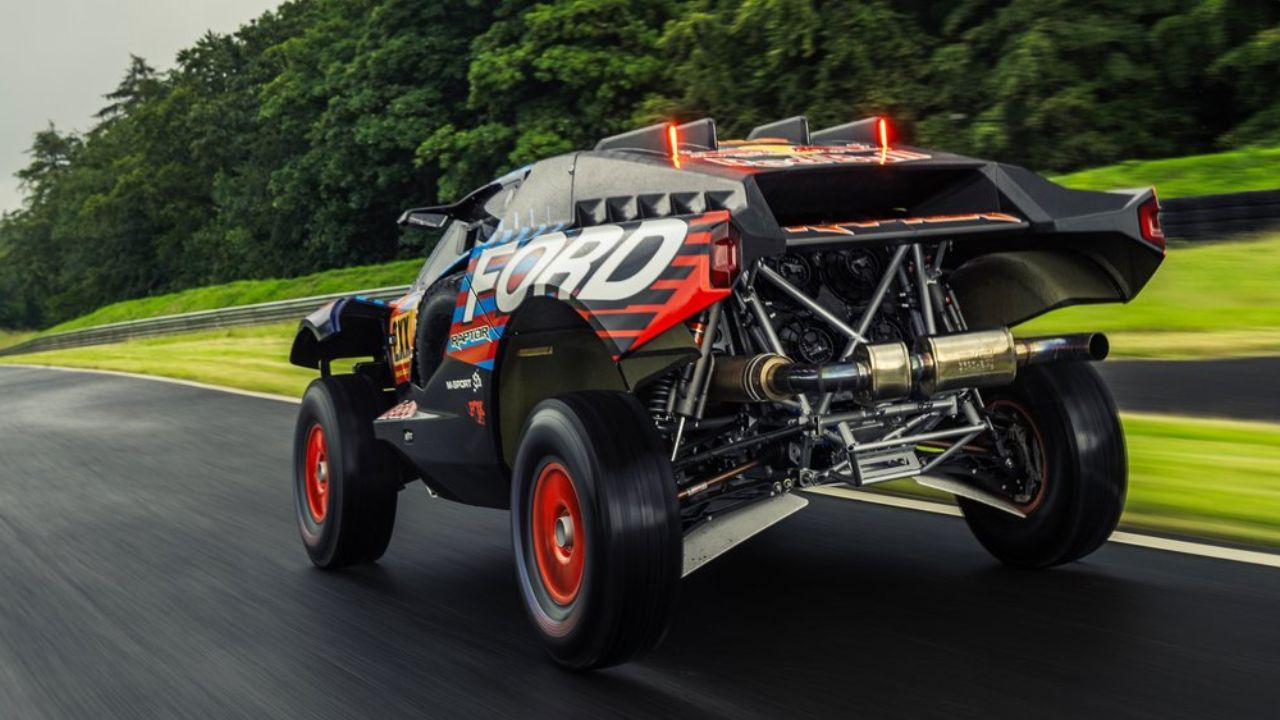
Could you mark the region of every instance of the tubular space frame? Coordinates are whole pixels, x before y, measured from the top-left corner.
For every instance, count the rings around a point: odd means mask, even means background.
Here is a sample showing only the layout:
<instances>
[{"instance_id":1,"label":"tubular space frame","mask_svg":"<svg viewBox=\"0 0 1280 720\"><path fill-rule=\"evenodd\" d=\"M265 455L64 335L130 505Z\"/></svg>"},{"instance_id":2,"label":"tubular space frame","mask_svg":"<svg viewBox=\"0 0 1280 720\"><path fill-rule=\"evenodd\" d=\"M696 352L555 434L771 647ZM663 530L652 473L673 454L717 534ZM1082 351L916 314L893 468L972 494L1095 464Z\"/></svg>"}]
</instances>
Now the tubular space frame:
<instances>
[{"instance_id":1,"label":"tubular space frame","mask_svg":"<svg viewBox=\"0 0 1280 720\"><path fill-rule=\"evenodd\" d=\"M815 411L804 395L799 396L802 415L811 420L817 428L834 425L850 457L820 475L825 479L849 468L857 454L897 447L912 447L920 442L960 436L962 440L943 453L928 460L920 472L926 472L939 466L959 448L991 427L979 417L973 406L973 391L966 391L958 397L954 395L934 401L894 404L835 414L828 412L835 393L825 393ZM851 326L762 262L757 264L751 277L762 277L849 340L839 359L847 362L859 345L868 342L866 335L895 279L915 279L923 326L929 335L937 332L935 311L945 324L950 319L943 308L934 308L929 286L939 273L944 243L940 248L932 268L926 264L923 249L919 244L899 246L893 254L856 326ZM785 355L779 336L766 307L748 281L741 301L755 316L772 352ZM908 423L872 442L856 442L849 422L860 420L883 427L887 418L915 415ZM931 429L945 417L957 415L961 409L968 420L965 425L939 430ZM915 267L914 278L900 271L908 252L912 253ZM897 436L924 423L925 430L912 435Z\"/></svg>"}]
</instances>

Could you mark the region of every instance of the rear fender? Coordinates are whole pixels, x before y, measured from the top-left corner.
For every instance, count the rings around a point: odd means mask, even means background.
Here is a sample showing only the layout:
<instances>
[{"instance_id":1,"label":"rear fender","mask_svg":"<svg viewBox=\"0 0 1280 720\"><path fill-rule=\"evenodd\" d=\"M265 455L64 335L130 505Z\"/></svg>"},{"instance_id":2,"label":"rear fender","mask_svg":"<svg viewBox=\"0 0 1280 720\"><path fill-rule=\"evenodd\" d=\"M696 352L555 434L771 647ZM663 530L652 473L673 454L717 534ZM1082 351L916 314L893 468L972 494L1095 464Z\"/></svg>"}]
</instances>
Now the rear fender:
<instances>
[{"instance_id":1,"label":"rear fender","mask_svg":"<svg viewBox=\"0 0 1280 720\"><path fill-rule=\"evenodd\" d=\"M301 367L325 370L331 360L346 358L373 358L380 361L386 361L389 344L388 332L391 308L383 302L356 297L347 297L330 302L307 316L300 323L290 354L290 362Z\"/></svg>"},{"instance_id":2,"label":"rear fender","mask_svg":"<svg viewBox=\"0 0 1280 720\"><path fill-rule=\"evenodd\" d=\"M641 348L620 359L614 357L612 345L569 302L543 297L526 301L507 322L503 339L498 344L495 368L498 423L497 432L503 458L509 466L514 458L522 428L529 413L542 400L581 390L603 390L634 391L656 377L696 356L697 348L684 324L673 326Z\"/></svg>"},{"instance_id":3,"label":"rear fender","mask_svg":"<svg viewBox=\"0 0 1280 720\"><path fill-rule=\"evenodd\" d=\"M951 254L957 265L949 280L970 326L1012 326L1057 308L1079 304L1129 302L1145 286L1164 258L1164 247L1144 240L1139 223L1139 207L1155 198L1151 189L1105 193L1066 190L1019 168L1003 167L1004 172L1017 175L1019 183L1002 185L1030 218L1033 231L955 242Z\"/></svg>"}]
</instances>

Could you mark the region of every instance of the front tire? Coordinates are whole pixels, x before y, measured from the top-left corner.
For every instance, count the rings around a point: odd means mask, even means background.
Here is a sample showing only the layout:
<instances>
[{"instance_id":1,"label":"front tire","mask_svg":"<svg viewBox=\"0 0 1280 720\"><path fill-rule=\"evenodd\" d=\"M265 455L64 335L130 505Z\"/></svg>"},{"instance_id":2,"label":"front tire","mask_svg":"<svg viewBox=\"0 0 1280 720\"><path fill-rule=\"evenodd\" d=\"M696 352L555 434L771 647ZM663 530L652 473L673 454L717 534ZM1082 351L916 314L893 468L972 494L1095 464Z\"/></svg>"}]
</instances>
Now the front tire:
<instances>
[{"instance_id":1,"label":"front tire","mask_svg":"<svg viewBox=\"0 0 1280 720\"><path fill-rule=\"evenodd\" d=\"M655 646L664 634L675 603L682 565L682 540L672 467L648 416L634 397L621 392L590 391L571 394L537 404L525 425L513 470L511 514L518 580L524 604L547 651L561 665L576 671L620 664Z\"/></svg>"},{"instance_id":2,"label":"front tire","mask_svg":"<svg viewBox=\"0 0 1280 720\"><path fill-rule=\"evenodd\" d=\"M294 443L294 502L296 519L308 555L315 566L327 569L377 561L387 549L394 524L399 484L391 451L373 436L373 421L387 405L379 390L366 378L350 374L315 379L306 389L297 421Z\"/></svg>"},{"instance_id":3,"label":"front tire","mask_svg":"<svg viewBox=\"0 0 1280 720\"><path fill-rule=\"evenodd\" d=\"M1127 484L1127 461L1123 432L1113 399L1103 380L1091 366L1081 363L1056 363L1021 368L1013 385L987 393L988 407L1023 417L1028 425L1027 435L1040 447L1033 465L1042 468L1042 488L1024 505L1025 519L960 497L957 501L973 534L992 555L1011 566L1039 568L1073 562L1097 550L1117 527L1123 509Z\"/></svg>"}]
</instances>

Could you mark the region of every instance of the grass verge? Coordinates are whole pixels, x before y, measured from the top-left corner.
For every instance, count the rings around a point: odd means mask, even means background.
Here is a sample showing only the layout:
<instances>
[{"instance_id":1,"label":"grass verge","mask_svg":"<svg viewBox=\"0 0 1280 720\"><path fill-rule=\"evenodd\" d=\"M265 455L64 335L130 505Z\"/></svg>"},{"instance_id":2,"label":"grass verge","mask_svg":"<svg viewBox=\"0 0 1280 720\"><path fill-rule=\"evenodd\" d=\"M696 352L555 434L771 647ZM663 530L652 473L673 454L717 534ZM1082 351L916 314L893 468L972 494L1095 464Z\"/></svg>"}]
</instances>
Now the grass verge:
<instances>
[{"instance_id":1,"label":"grass verge","mask_svg":"<svg viewBox=\"0 0 1280 720\"><path fill-rule=\"evenodd\" d=\"M37 333L22 331L12 331L0 329L0 349L16 345L35 335Z\"/></svg>"},{"instance_id":2,"label":"grass verge","mask_svg":"<svg viewBox=\"0 0 1280 720\"><path fill-rule=\"evenodd\" d=\"M1085 170L1054 178L1055 182L1077 189L1102 190L1155 186L1160 197L1167 198L1261 190L1280 189L1280 147L1267 148L1249 148L1218 153L1148 161L1126 161L1113 165Z\"/></svg>"},{"instance_id":3,"label":"grass verge","mask_svg":"<svg viewBox=\"0 0 1280 720\"><path fill-rule=\"evenodd\" d=\"M1274 280L1280 276L1280 233L1273 233L1251 240L1191 246L1183 245L1170 247L1166 260L1137 298L1128 304L1088 305L1059 309L1019 327L1016 333L1025 335L1092 330L1106 331L1112 338L1113 353L1118 356L1179 358L1273 354L1280 353L1280 284Z\"/></svg>"},{"instance_id":4,"label":"grass verge","mask_svg":"<svg viewBox=\"0 0 1280 720\"><path fill-rule=\"evenodd\" d=\"M249 280L186 290L175 293L114 303L51 328L47 332L71 330L118 322L189 312L328 294L410 284L422 265L422 260L406 260L389 263L332 270L289 279Z\"/></svg>"},{"instance_id":5,"label":"grass verge","mask_svg":"<svg viewBox=\"0 0 1280 720\"><path fill-rule=\"evenodd\" d=\"M1130 490L1124 522L1125 527L1280 548L1280 424L1252 423L1127 413L1124 418L1130 456ZM283 323L256 327L229 329L131 341L125 343L1 358L0 363L26 363L117 370L165 376L298 397L316 372L288 365L287 356L295 324ZM875 486L891 492L938 497L908 481Z\"/></svg>"},{"instance_id":6,"label":"grass verge","mask_svg":"<svg viewBox=\"0 0 1280 720\"><path fill-rule=\"evenodd\" d=\"M290 365L287 360L297 322L287 322L267 325L223 329L133 340L121 343L58 350L0 358L0 363L43 364L77 368L115 370L191 380L249 390L299 397L316 372Z\"/></svg>"}]
</instances>

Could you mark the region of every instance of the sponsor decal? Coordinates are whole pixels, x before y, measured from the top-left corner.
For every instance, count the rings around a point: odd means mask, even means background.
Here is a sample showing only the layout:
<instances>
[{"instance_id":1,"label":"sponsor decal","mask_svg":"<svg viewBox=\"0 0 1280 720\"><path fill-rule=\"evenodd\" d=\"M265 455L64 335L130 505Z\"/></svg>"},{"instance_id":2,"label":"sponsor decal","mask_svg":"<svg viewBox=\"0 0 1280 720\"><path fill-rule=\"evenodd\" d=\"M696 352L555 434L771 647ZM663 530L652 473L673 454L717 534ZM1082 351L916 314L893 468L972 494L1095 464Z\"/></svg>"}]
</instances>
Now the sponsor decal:
<instances>
[{"instance_id":1,"label":"sponsor decal","mask_svg":"<svg viewBox=\"0 0 1280 720\"><path fill-rule=\"evenodd\" d=\"M860 231L873 231L877 229L887 229L918 226L928 224L969 223L1020 224L1024 222L1021 218L1003 213L994 212L990 213L977 213L882 219L843 222L830 224L789 226L784 228L786 232L795 234L806 233L857 235Z\"/></svg>"},{"instance_id":2,"label":"sponsor decal","mask_svg":"<svg viewBox=\"0 0 1280 720\"><path fill-rule=\"evenodd\" d=\"M450 380L447 380L445 384L448 390L470 390L474 393L479 391L483 386L483 381L478 369L470 377Z\"/></svg>"},{"instance_id":3,"label":"sponsor decal","mask_svg":"<svg viewBox=\"0 0 1280 720\"><path fill-rule=\"evenodd\" d=\"M486 423L486 416L483 401L477 400L467 402L468 412L469 416L474 420L476 424L483 427Z\"/></svg>"},{"instance_id":4,"label":"sponsor decal","mask_svg":"<svg viewBox=\"0 0 1280 720\"><path fill-rule=\"evenodd\" d=\"M774 145L751 145L721 150L690 153L689 157L724 166L751 168L784 168L809 165L845 165L890 164L930 159L929 154L902 149L885 149L872 145L855 143L843 147Z\"/></svg>"},{"instance_id":5,"label":"sponsor decal","mask_svg":"<svg viewBox=\"0 0 1280 720\"><path fill-rule=\"evenodd\" d=\"M409 362L412 358L413 350L414 332L416 321L416 309L396 313L390 320L390 342L392 358L397 365Z\"/></svg>"},{"instance_id":6,"label":"sponsor decal","mask_svg":"<svg viewBox=\"0 0 1280 720\"><path fill-rule=\"evenodd\" d=\"M449 339L449 351L455 351L492 341L492 331L490 326L486 325L468 329L451 335Z\"/></svg>"},{"instance_id":7,"label":"sponsor decal","mask_svg":"<svg viewBox=\"0 0 1280 720\"><path fill-rule=\"evenodd\" d=\"M688 233L688 223L676 218L648 219L629 231L618 225L590 226L571 238L561 231L535 237L522 245L506 244L482 250L475 262L461 323L469 323L475 318L479 296L492 292L496 309L503 314L510 314L530 295L577 299L583 301L618 301L636 295L654 283L677 255Z\"/></svg>"}]
</instances>

